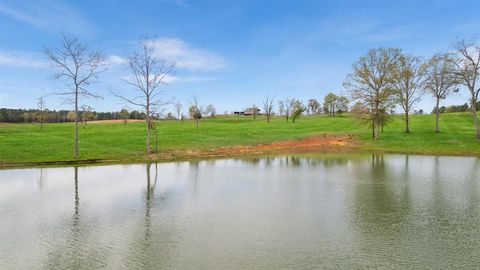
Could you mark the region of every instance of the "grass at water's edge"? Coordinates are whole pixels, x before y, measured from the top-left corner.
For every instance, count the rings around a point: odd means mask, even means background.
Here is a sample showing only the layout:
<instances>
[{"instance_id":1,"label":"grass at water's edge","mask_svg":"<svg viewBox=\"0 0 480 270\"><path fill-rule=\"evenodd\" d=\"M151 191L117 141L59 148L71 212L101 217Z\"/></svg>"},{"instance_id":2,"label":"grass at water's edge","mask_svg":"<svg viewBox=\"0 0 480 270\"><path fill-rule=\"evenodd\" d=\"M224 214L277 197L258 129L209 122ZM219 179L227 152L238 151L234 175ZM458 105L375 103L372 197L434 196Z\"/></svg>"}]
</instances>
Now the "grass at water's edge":
<instances>
[{"instance_id":1,"label":"grass at water's edge","mask_svg":"<svg viewBox=\"0 0 480 270\"><path fill-rule=\"evenodd\" d=\"M195 158L226 157L233 155L263 154L258 152L252 153L245 152L238 154L215 154L215 149L269 143L278 141L302 139L308 136L354 134L352 143L345 146L326 149L302 149L309 151L323 151L392 153L440 155L453 155L480 156L480 141L475 139L471 113L455 113L440 115L440 133L434 133L434 115L416 115L411 117L411 133L404 133L404 123L401 116L396 117L395 121L386 127L379 140L371 141L371 130L355 119L347 115L342 117L310 116L301 118L294 124L288 123L282 118L276 118L269 124L263 118L237 117L230 117L201 120L199 129L192 122L162 121L157 124L159 146L157 155L146 155L144 151L145 147L145 124L136 122L125 125L120 123L90 124L80 130L80 155L78 160L73 160L72 151L73 123L47 124L42 132L37 124L12 124L0 125L0 166L51 165L62 165L107 162L132 162L154 160L178 160ZM152 141L155 142L155 134Z\"/></svg>"}]
</instances>

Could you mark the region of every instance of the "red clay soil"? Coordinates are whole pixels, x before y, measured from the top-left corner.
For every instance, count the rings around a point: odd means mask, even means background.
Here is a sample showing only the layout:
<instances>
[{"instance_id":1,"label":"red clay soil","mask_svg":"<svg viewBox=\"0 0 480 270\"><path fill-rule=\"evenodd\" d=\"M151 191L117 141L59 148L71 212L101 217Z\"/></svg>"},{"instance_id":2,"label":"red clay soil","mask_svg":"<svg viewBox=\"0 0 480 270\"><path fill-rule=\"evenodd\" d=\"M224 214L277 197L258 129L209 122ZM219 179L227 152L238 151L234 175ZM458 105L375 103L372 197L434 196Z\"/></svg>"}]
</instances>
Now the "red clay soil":
<instances>
[{"instance_id":1,"label":"red clay soil","mask_svg":"<svg viewBox=\"0 0 480 270\"><path fill-rule=\"evenodd\" d=\"M249 155L256 155L272 153L290 153L313 152L340 152L349 149L353 144L353 135L327 135L325 134L321 136L314 136L298 140L292 140L282 141L266 144L260 144L248 146L243 146L223 147L214 149L202 150L177 151L168 153L167 156L160 157L158 156L152 156L153 159L163 159L174 156L184 158L218 157L228 156Z\"/></svg>"}]
</instances>

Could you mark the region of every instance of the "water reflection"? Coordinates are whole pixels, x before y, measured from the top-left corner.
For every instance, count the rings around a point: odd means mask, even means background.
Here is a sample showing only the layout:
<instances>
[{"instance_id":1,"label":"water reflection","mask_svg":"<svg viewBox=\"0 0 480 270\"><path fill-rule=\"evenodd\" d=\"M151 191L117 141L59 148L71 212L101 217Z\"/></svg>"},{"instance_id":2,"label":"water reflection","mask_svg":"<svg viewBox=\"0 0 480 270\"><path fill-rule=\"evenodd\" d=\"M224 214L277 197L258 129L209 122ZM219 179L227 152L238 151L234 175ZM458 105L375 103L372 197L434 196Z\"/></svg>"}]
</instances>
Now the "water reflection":
<instances>
[{"instance_id":1,"label":"water reflection","mask_svg":"<svg viewBox=\"0 0 480 270\"><path fill-rule=\"evenodd\" d=\"M300 269L325 268L412 268L474 268L479 264L480 212L480 162L479 158L433 157L402 155L312 155L258 157L257 158L107 166L17 170L0 170L0 269L18 268L73 269L85 268L142 269Z\"/></svg>"}]
</instances>

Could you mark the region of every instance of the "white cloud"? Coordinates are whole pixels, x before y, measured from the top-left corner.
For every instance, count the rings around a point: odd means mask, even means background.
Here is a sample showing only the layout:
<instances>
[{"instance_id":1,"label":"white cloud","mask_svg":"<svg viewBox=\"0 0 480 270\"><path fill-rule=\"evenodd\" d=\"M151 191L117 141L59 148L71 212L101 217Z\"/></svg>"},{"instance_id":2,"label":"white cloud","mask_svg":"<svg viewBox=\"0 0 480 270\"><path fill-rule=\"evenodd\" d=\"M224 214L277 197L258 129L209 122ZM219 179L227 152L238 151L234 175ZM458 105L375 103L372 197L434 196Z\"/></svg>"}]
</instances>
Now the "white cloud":
<instances>
[{"instance_id":1,"label":"white cloud","mask_svg":"<svg viewBox=\"0 0 480 270\"><path fill-rule=\"evenodd\" d=\"M10 2L8 5L4 4L0 4L0 13L1 13L15 19L26 23L36 27L51 31L61 31L67 21L69 25L69 29L75 29L71 32L78 33L83 33L87 31L91 28L91 24L75 10L63 3L55 0L47 1L43 0L29 1L23 1Z\"/></svg>"},{"instance_id":2,"label":"white cloud","mask_svg":"<svg viewBox=\"0 0 480 270\"><path fill-rule=\"evenodd\" d=\"M167 61L171 61L175 63L177 68L183 68L191 70L214 70L221 69L226 67L226 62L223 57L207 50L194 48L180 39L174 39L161 38L152 40L149 45L153 47L157 56Z\"/></svg>"},{"instance_id":3,"label":"white cloud","mask_svg":"<svg viewBox=\"0 0 480 270\"><path fill-rule=\"evenodd\" d=\"M0 52L0 66L18 67L25 68L44 68L49 66L47 62L43 61L38 54L32 53L18 52L14 52L4 53Z\"/></svg>"},{"instance_id":4,"label":"white cloud","mask_svg":"<svg viewBox=\"0 0 480 270\"><path fill-rule=\"evenodd\" d=\"M116 66L125 64L127 61L126 59L120 56L116 55L111 55L107 56L107 63L111 66Z\"/></svg>"}]
</instances>

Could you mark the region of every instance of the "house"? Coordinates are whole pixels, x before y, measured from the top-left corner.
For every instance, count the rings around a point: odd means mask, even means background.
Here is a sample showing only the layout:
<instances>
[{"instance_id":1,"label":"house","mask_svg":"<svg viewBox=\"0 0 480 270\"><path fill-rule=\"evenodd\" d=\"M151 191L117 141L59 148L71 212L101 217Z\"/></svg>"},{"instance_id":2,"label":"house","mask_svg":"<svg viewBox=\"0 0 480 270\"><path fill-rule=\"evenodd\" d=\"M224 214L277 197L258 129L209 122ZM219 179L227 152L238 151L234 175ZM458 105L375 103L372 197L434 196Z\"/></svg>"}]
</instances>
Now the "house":
<instances>
[{"instance_id":1,"label":"house","mask_svg":"<svg viewBox=\"0 0 480 270\"><path fill-rule=\"evenodd\" d=\"M255 114L256 115L260 115L260 109L256 108L248 108L243 111L234 111L233 114L235 115L250 116Z\"/></svg>"}]
</instances>

